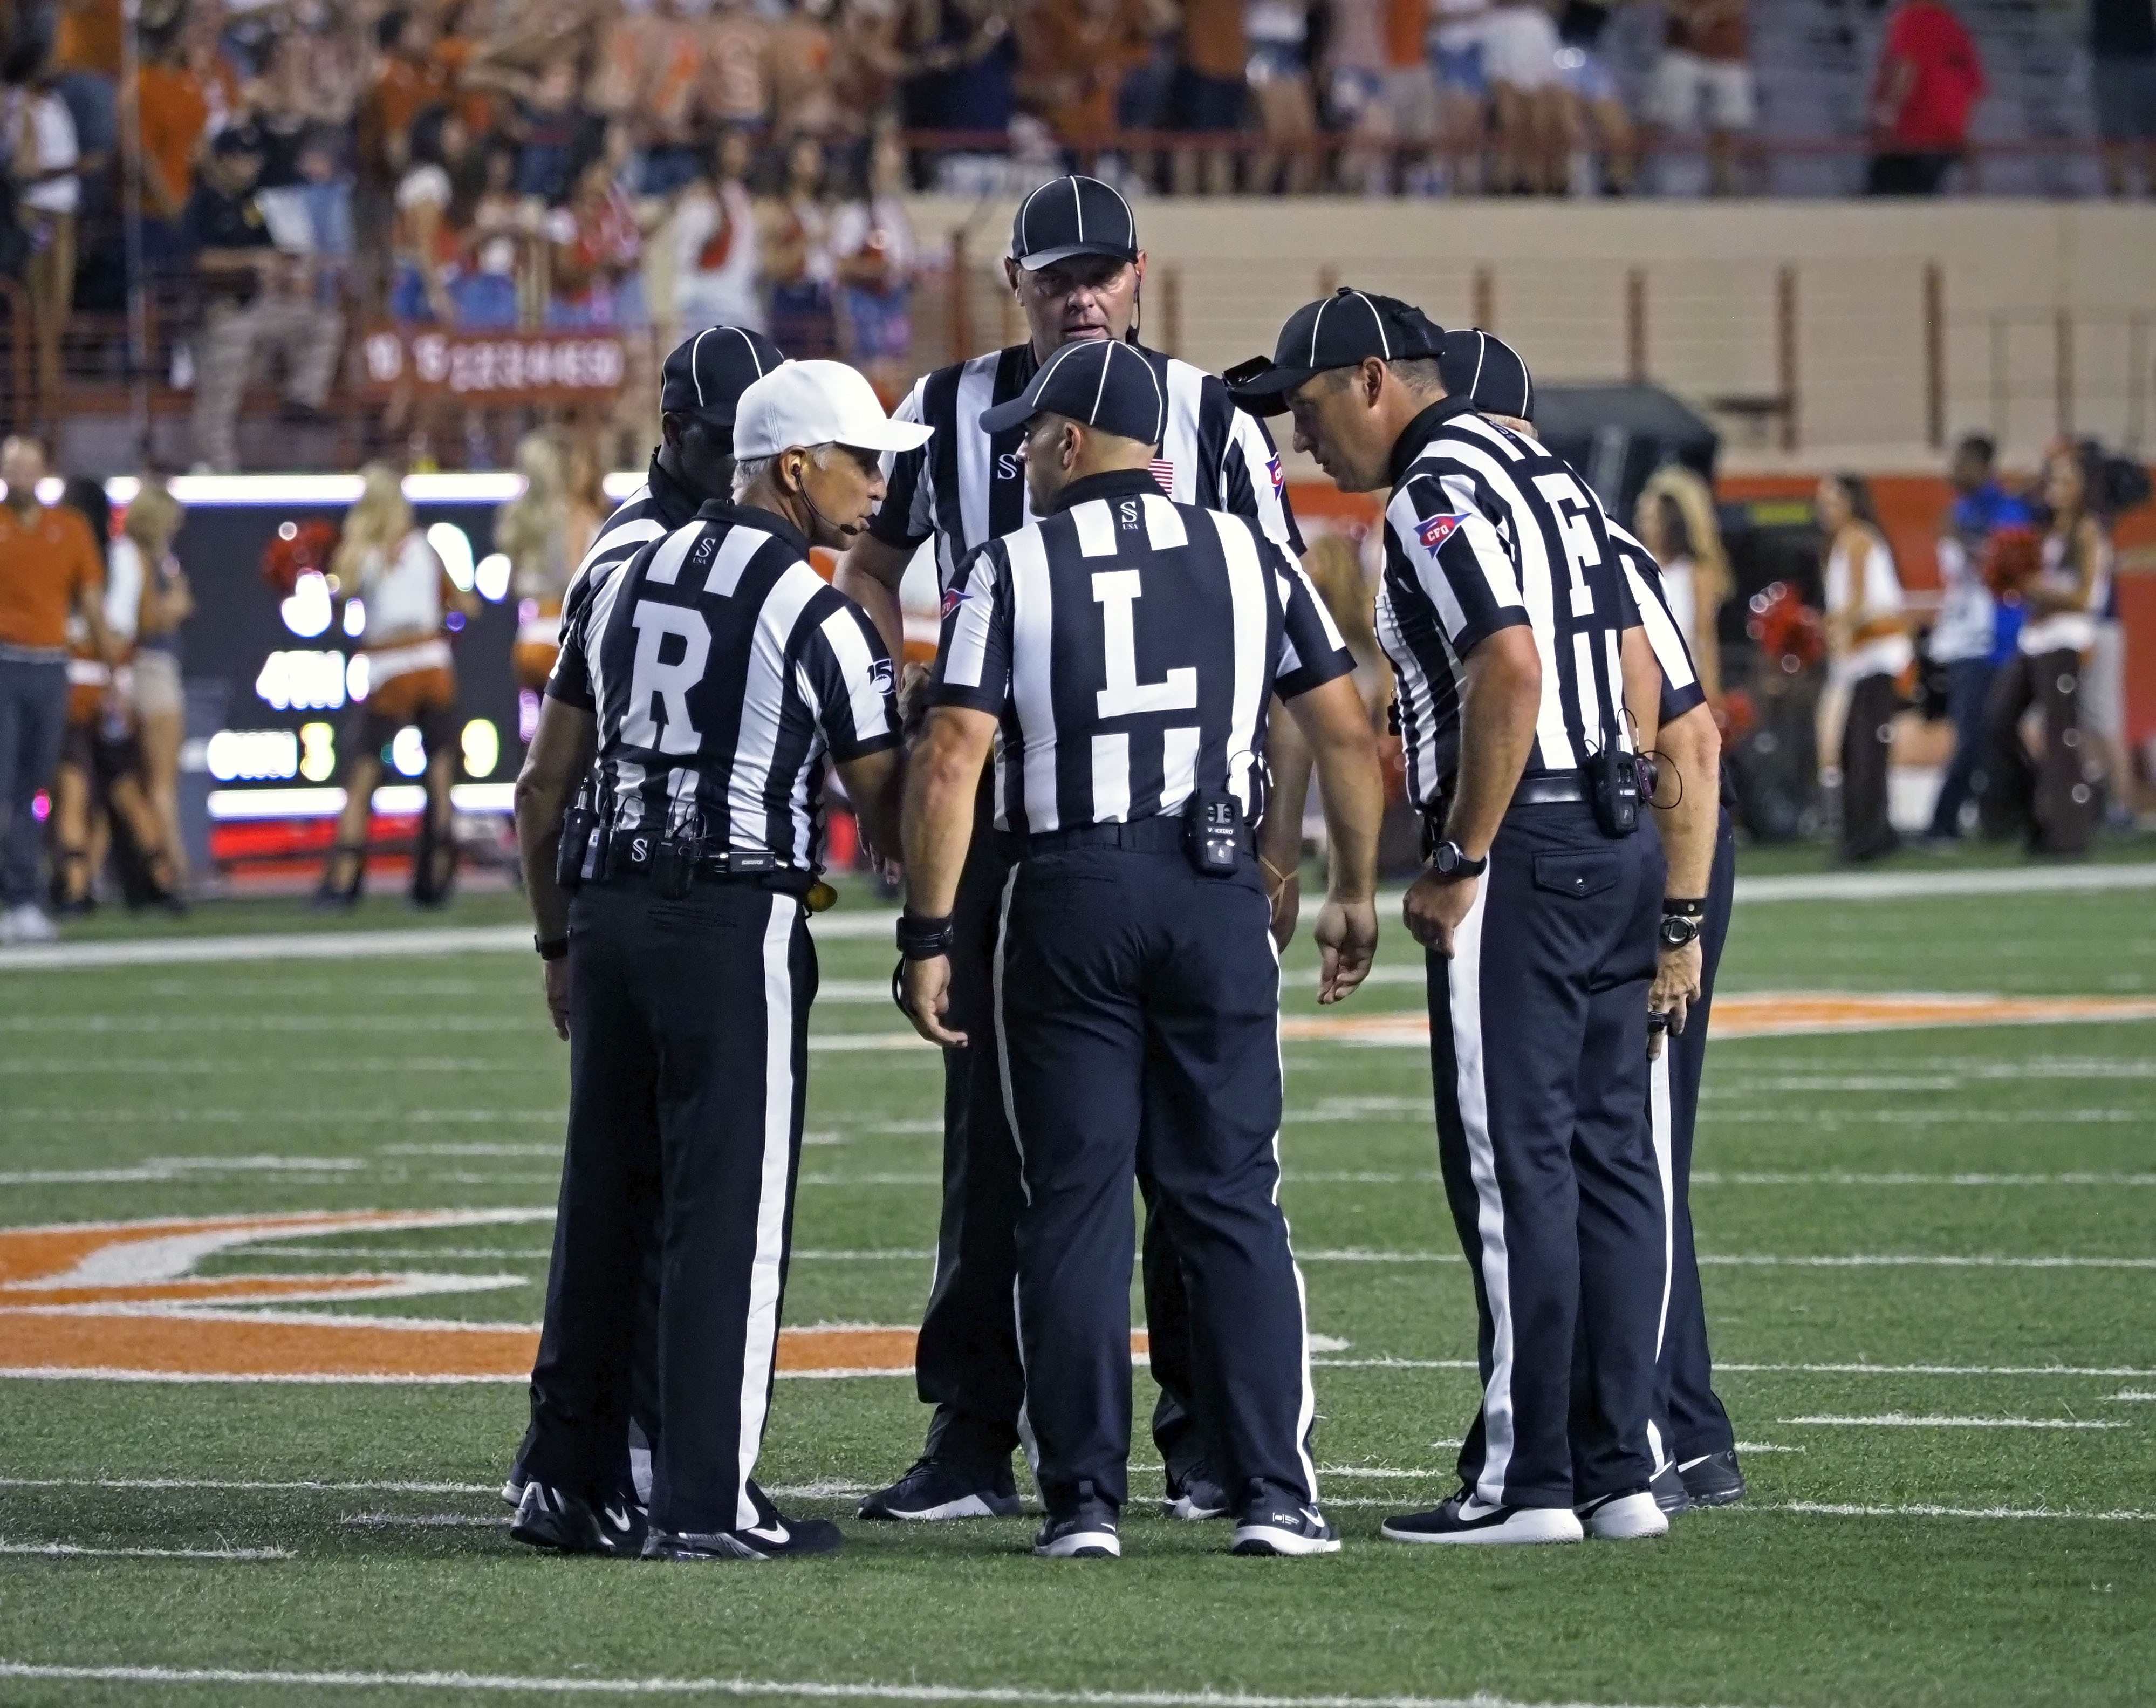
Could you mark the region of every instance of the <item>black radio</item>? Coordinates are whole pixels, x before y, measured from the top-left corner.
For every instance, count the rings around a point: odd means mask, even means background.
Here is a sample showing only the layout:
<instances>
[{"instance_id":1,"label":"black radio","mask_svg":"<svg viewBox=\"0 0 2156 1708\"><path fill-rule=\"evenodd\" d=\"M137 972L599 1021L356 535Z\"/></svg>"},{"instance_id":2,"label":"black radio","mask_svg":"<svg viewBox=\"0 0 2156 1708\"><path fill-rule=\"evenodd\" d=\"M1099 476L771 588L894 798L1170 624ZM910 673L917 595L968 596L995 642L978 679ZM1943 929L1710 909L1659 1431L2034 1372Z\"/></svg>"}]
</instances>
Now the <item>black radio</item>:
<instances>
[{"instance_id":1,"label":"black radio","mask_svg":"<svg viewBox=\"0 0 2156 1708\"><path fill-rule=\"evenodd\" d=\"M1184 814L1183 846L1194 870L1213 877L1231 875L1237 870L1247 837L1240 803L1234 795L1226 792L1199 791L1193 795Z\"/></svg>"},{"instance_id":2,"label":"black radio","mask_svg":"<svg viewBox=\"0 0 2156 1708\"><path fill-rule=\"evenodd\" d=\"M1643 792L1640 762L1636 754L1619 750L1612 740L1586 762L1585 770L1590 801L1596 820L1604 835L1614 838L1630 836L1637 830Z\"/></svg>"}]
</instances>

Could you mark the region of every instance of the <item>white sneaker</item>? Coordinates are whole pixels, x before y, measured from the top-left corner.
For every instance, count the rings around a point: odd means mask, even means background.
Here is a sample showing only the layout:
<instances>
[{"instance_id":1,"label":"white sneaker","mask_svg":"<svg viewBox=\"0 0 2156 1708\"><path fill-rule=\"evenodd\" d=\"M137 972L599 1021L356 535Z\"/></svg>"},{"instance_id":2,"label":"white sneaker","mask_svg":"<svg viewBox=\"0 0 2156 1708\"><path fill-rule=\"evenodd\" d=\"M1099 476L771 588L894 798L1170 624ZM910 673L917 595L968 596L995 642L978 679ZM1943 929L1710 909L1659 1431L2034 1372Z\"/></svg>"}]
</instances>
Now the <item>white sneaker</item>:
<instances>
[{"instance_id":1,"label":"white sneaker","mask_svg":"<svg viewBox=\"0 0 2156 1708\"><path fill-rule=\"evenodd\" d=\"M1661 1510L1650 1490L1640 1491L1604 1496L1576 1508L1576 1513L1589 1535L1599 1539L1624 1540L1657 1537L1668 1533L1669 1517Z\"/></svg>"},{"instance_id":2,"label":"white sneaker","mask_svg":"<svg viewBox=\"0 0 2156 1708\"><path fill-rule=\"evenodd\" d=\"M58 942L60 935L58 927L35 903L25 903L9 911L0 925L0 941L15 944L44 944Z\"/></svg>"}]
</instances>

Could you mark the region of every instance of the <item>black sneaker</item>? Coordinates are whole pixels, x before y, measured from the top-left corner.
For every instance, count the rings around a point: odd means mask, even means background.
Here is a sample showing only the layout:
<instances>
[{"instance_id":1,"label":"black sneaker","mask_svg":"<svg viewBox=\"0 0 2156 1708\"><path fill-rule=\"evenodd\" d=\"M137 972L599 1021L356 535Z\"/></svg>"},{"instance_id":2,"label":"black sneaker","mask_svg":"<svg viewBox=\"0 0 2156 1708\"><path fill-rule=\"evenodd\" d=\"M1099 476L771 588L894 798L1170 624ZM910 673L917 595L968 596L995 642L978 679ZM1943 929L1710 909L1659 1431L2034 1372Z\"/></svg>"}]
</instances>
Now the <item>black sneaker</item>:
<instances>
[{"instance_id":1,"label":"black sneaker","mask_svg":"<svg viewBox=\"0 0 2156 1708\"><path fill-rule=\"evenodd\" d=\"M1485 1505L1470 1491L1463 1490L1433 1510L1386 1520L1381 1526L1381 1535L1388 1540L1411 1543L1450 1544L1525 1544L1577 1542L1584 1539L1581 1522L1569 1508L1528 1508Z\"/></svg>"},{"instance_id":2,"label":"black sneaker","mask_svg":"<svg viewBox=\"0 0 2156 1708\"><path fill-rule=\"evenodd\" d=\"M1702 1506L1720 1506L1742 1500L1747 1487L1733 1448L1679 1464L1677 1470L1691 1503Z\"/></svg>"},{"instance_id":3,"label":"black sneaker","mask_svg":"<svg viewBox=\"0 0 2156 1708\"><path fill-rule=\"evenodd\" d=\"M1686 1510L1693 1503L1677 1467L1673 1461L1666 1461L1652 1478L1649 1487L1658 1508L1666 1515L1673 1515Z\"/></svg>"},{"instance_id":4,"label":"black sneaker","mask_svg":"<svg viewBox=\"0 0 2156 1708\"><path fill-rule=\"evenodd\" d=\"M1228 1492L1205 1463L1201 1461L1180 1479L1169 1472L1163 1508L1163 1516L1183 1521L1201 1521L1226 1517L1231 1510Z\"/></svg>"},{"instance_id":5,"label":"black sneaker","mask_svg":"<svg viewBox=\"0 0 2156 1708\"><path fill-rule=\"evenodd\" d=\"M1089 1481L1079 1484L1078 1498L1071 1510L1061 1515L1050 1511L1036 1537L1033 1551L1038 1556L1056 1558L1096 1558L1121 1557L1117 1507L1096 1494L1093 1484Z\"/></svg>"},{"instance_id":6,"label":"black sneaker","mask_svg":"<svg viewBox=\"0 0 2156 1708\"><path fill-rule=\"evenodd\" d=\"M509 1535L516 1541L557 1552L636 1558L644 1545L648 1529L646 1509L629 1494L622 1494L601 1505L535 1480L524 1483Z\"/></svg>"},{"instance_id":7,"label":"black sneaker","mask_svg":"<svg viewBox=\"0 0 2156 1708\"><path fill-rule=\"evenodd\" d=\"M835 1523L823 1519L789 1519L782 1515L761 1489L751 1480L747 1491L758 1516L754 1525L718 1532L679 1532L652 1527L643 1546L643 1557L648 1560L684 1561L734 1559L764 1560L832 1554L842 1548L844 1536Z\"/></svg>"},{"instance_id":8,"label":"black sneaker","mask_svg":"<svg viewBox=\"0 0 2156 1708\"><path fill-rule=\"evenodd\" d=\"M1237 1520L1229 1551L1237 1555L1304 1556L1338 1552L1342 1547L1337 1533L1315 1506L1286 1498L1253 1480L1250 1495Z\"/></svg>"},{"instance_id":9,"label":"black sneaker","mask_svg":"<svg viewBox=\"0 0 2156 1708\"><path fill-rule=\"evenodd\" d=\"M1009 1464L984 1470L922 1457L896 1484L865 1496L858 1505L857 1516L862 1520L921 1521L1017 1516L1022 1509Z\"/></svg>"}]
</instances>

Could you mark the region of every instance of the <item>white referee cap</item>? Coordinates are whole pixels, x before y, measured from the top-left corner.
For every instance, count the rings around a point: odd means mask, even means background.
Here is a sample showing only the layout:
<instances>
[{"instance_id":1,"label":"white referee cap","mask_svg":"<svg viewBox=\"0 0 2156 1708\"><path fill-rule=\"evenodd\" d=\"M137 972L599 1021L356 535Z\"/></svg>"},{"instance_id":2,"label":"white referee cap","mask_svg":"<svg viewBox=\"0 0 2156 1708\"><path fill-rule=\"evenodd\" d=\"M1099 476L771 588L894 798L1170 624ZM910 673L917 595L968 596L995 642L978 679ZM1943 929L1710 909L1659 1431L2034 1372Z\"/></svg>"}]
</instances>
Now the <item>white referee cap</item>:
<instances>
[{"instance_id":1,"label":"white referee cap","mask_svg":"<svg viewBox=\"0 0 2156 1708\"><path fill-rule=\"evenodd\" d=\"M851 367L834 360L785 361L743 391L736 407L733 440L735 457L743 460L774 455L788 450L834 444L876 452L901 452L918 449L932 436L929 427L889 419L870 383Z\"/></svg>"}]
</instances>

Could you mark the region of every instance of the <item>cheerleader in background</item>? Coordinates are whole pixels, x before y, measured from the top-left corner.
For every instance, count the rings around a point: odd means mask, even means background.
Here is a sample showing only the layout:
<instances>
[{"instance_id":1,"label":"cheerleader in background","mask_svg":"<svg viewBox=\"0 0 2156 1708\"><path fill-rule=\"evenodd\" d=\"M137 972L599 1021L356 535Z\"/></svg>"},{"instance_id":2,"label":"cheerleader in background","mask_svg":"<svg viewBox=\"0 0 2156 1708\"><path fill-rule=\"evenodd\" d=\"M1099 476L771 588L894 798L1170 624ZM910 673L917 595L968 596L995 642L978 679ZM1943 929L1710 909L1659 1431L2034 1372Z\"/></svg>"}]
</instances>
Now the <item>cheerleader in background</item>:
<instances>
[{"instance_id":1,"label":"cheerleader in background","mask_svg":"<svg viewBox=\"0 0 2156 1708\"><path fill-rule=\"evenodd\" d=\"M1889 820L1889 769L1892 718L1902 702L1898 678L1913 665L1913 647L1905 626L1902 591L1892 553L1879 524L1868 485L1861 476L1840 473L1822 480L1815 502L1822 539L1822 567L1831 685L1840 699L1841 859L1852 863L1867 862L1895 851L1899 841Z\"/></svg>"},{"instance_id":2,"label":"cheerleader in background","mask_svg":"<svg viewBox=\"0 0 2156 1708\"><path fill-rule=\"evenodd\" d=\"M164 833L163 850L175 894L186 889L187 864L177 805L177 776L187 718L181 670L181 626L196 609L189 582L172 547L186 514L162 481L146 478L126 512L121 535L108 553L112 584L128 581L140 588L132 672L132 701L139 741L142 784Z\"/></svg>"},{"instance_id":3,"label":"cheerleader in background","mask_svg":"<svg viewBox=\"0 0 2156 1708\"><path fill-rule=\"evenodd\" d=\"M517 601L518 625L512 651L512 669L521 690L542 692L558 653L560 616L568 584L608 510L597 459L585 443L574 445L565 459L556 440L546 432L533 432L521 440L516 455L517 468L526 484L521 493L500 507L494 527L493 544L511 560L512 591Z\"/></svg>"},{"instance_id":4,"label":"cheerleader in background","mask_svg":"<svg viewBox=\"0 0 2156 1708\"><path fill-rule=\"evenodd\" d=\"M1656 471L1645 486L1635 517L1640 538L1661 566L1665 591L1674 618L1688 647L1710 706L1719 714L1723 701L1717 625L1719 610L1733 589L1733 576L1720 535L1713 496L1706 481L1691 469L1673 463Z\"/></svg>"},{"instance_id":5,"label":"cheerleader in background","mask_svg":"<svg viewBox=\"0 0 2156 1708\"><path fill-rule=\"evenodd\" d=\"M316 898L318 907L348 908L356 904L363 887L373 791L382 774L382 754L404 727L418 726L425 757L425 800L413 866L410 896L418 906L439 907L450 897L455 871L450 791L458 766L455 679L448 634L477 611L476 599L449 583L444 565L418 527L395 471L376 462L362 469L363 494L347 515L331 569L347 597L362 604L359 662L365 665L367 692L346 723L344 785L346 798Z\"/></svg>"}]
</instances>

